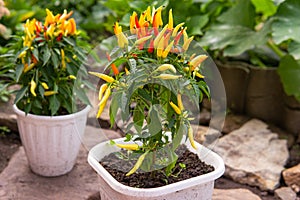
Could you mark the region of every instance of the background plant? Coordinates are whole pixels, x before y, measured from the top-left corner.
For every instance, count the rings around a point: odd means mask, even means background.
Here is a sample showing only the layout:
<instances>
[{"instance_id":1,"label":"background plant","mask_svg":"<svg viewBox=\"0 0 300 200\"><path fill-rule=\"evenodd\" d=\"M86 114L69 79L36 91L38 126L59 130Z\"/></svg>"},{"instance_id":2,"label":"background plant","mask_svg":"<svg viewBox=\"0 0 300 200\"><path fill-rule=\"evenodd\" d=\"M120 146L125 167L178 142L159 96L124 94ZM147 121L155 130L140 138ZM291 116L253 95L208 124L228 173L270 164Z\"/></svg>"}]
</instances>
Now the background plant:
<instances>
[{"instance_id":1,"label":"background plant","mask_svg":"<svg viewBox=\"0 0 300 200\"><path fill-rule=\"evenodd\" d=\"M299 55L300 49L298 37L295 36L299 31L296 24L300 24L296 16L300 5L299 1L291 0L280 1L262 0L244 0L246 1L236 0L225 12L221 13L205 32L200 42L202 46L207 46L209 50L213 52L215 58L223 61L230 60L238 60L251 63L262 68L269 67L278 67L278 72L287 95L292 95L300 101L300 89L296 85L300 85L300 77L298 76L300 67L299 62Z\"/></svg>"},{"instance_id":2,"label":"background plant","mask_svg":"<svg viewBox=\"0 0 300 200\"><path fill-rule=\"evenodd\" d=\"M24 32L11 48L16 51L11 54L15 56L16 70L16 80L21 86L16 95L15 102L19 108L27 113L31 113L41 115L58 115L76 112L78 103L76 98L79 98L83 103L88 104L89 102L82 88L81 78L78 74L87 74L83 65L86 53L80 46L80 32L77 32L75 20L72 18L69 19L72 13L65 10L63 14L54 15L50 10L46 10L47 14L45 20L41 22L35 19L27 20L24 26Z\"/></svg>"}]
</instances>

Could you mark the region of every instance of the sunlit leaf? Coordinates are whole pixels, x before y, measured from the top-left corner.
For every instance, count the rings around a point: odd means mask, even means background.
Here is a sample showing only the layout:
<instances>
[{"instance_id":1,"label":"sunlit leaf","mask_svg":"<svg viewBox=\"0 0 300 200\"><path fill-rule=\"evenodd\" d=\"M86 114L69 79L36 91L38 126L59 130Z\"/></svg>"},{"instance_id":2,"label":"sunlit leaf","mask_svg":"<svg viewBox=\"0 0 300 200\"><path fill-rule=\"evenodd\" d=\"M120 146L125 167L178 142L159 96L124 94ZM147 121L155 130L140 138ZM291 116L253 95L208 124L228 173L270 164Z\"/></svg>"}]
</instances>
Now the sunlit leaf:
<instances>
[{"instance_id":1,"label":"sunlit leaf","mask_svg":"<svg viewBox=\"0 0 300 200\"><path fill-rule=\"evenodd\" d=\"M272 0L251 0L251 1L255 7L255 9L257 13L261 13L266 17L273 16L276 12L277 8L275 4Z\"/></svg>"},{"instance_id":2,"label":"sunlit leaf","mask_svg":"<svg viewBox=\"0 0 300 200\"><path fill-rule=\"evenodd\" d=\"M272 25L274 41L278 44L284 41L291 39L300 42L300 36L299 38L300 28L300 22L299 18L300 14L300 1L298 0L286 0L281 4L279 5L278 10L275 16L276 17L276 21Z\"/></svg>"},{"instance_id":3,"label":"sunlit leaf","mask_svg":"<svg viewBox=\"0 0 300 200\"><path fill-rule=\"evenodd\" d=\"M300 42L296 42L294 41L290 43L288 47L288 52L292 55L293 55L294 58L298 60L299 58L300 60Z\"/></svg>"}]
</instances>

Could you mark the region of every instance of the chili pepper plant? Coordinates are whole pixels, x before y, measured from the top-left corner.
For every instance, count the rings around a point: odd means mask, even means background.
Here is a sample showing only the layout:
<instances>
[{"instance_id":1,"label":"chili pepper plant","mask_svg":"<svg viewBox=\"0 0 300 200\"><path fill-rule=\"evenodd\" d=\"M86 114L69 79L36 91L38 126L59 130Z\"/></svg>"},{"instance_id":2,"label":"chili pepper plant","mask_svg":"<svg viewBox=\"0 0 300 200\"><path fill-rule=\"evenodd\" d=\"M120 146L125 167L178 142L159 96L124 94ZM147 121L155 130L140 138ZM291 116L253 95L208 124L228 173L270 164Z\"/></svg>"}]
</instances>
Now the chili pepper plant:
<instances>
[{"instance_id":1,"label":"chili pepper plant","mask_svg":"<svg viewBox=\"0 0 300 200\"><path fill-rule=\"evenodd\" d=\"M35 19L27 20L24 26L24 31L18 39L11 47L17 51L15 54L16 71L16 82L21 86L17 92L15 102L19 109L23 110L28 113L51 116L74 113L77 109L78 99L85 104L89 104L89 101L82 89L83 85L81 79L78 75L88 74L83 64L87 53L81 45L83 39L80 35L80 31L76 30L76 23L74 18L70 18L73 12L67 12L66 10L61 14L54 15L50 10L46 9L46 16L44 22Z\"/></svg>"},{"instance_id":2,"label":"chili pepper plant","mask_svg":"<svg viewBox=\"0 0 300 200\"><path fill-rule=\"evenodd\" d=\"M199 111L199 104L205 96L210 97L210 92L202 71L208 56L193 43L193 37L189 37L183 23L173 26L173 19L172 10L169 10L168 23L164 25L162 18L162 7L154 9L149 8L139 15L135 11L130 17L130 28L129 32L123 32L119 23L115 21L114 28L116 46L113 50L107 53L107 64L104 69L110 73L88 72L98 77L104 82L99 89L99 108L96 118L100 117L105 107L109 106L109 112L111 124L115 124L116 120L120 120L125 124L124 129L126 135L124 144L111 143L128 151L129 158L135 160L135 165L125 175L129 176L139 170L146 172L165 169L166 175L171 174L178 157L175 152L185 136L196 150L191 122ZM111 98L110 105L106 102Z\"/></svg>"}]
</instances>

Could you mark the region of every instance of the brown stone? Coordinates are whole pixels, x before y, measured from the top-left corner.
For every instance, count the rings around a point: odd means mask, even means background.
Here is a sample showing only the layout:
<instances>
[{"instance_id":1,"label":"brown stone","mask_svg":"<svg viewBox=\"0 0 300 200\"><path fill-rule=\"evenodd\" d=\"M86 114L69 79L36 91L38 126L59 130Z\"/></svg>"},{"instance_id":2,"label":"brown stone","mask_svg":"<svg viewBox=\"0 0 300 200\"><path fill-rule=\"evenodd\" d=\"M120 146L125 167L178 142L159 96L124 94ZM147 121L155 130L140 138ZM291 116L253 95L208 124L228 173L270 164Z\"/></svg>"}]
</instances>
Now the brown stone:
<instances>
[{"instance_id":1,"label":"brown stone","mask_svg":"<svg viewBox=\"0 0 300 200\"><path fill-rule=\"evenodd\" d=\"M295 200L296 198L296 193L289 187L282 187L275 190L275 197L279 198L281 200Z\"/></svg>"},{"instance_id":2,"label":"brown stone","mask_svg":"<svg viewBox=\"0 0 300 200\"><path fill-rule=\"evenodd\" d=\"M287 169L282 172L285 183L289 186L292 187L294 191L298 193L300 190L300 164L299 164L295 166Z\"/></svg>"},{"instance_id":3,"label":"brown stone","mask_svg":"<svg viewBox=\"0 0 300 200\"><path fill-rule=\"evenodd\" d=\"M237 129L238 129L244 124L251 119L250 118L250 117L244 115L240 115L230 114L226 116L224 126L222 130L222 133L227 134Z\"/></svg>"}]
</instances>

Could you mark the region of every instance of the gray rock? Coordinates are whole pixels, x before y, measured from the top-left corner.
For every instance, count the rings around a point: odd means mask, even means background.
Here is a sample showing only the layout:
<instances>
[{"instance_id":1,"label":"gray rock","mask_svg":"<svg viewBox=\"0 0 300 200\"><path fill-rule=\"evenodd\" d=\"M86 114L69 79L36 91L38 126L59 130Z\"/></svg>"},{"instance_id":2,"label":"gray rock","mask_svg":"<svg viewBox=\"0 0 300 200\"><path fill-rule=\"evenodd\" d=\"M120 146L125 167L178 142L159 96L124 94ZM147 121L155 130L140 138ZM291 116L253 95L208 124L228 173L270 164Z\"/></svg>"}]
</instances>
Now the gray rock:
<instances>
[{"instance_id":1,"label":"gray rock","mask_svg":"<svg viewBox=\"0 0 300 200\"><path fill-rule=\"evenodd\" d=\"M284 170L282 174L285 182L288 186L292 187L295 192L300 192L300 162L299 164L293 167L289 168L285 170Z\"/></svg>"},{"instance_id":2,"label":"gray rock","mask_svg":"<svg viewBox=\"0 0 300 200\"><path fill-rule=\"evenodd\" d=\"M261 200L261 198L255 194L250 191L246 189L214 189L212 200L236 200L240 199L247 200Z\"/></svg>"},{"instance_id":3,"label":"gray rock","mask_svg":"<svg viewBox=\"0 0 300 200\"><path fill-rule=\"evenodd\" d=\"M296 198L296 193L289 187L282 187L275 190L275 196L281 200L295 200Z\"/></svg>"},{"instance_id":4,"label":"gray rock","mask_svg":"<svg viewBox=\"0 0 300 200\"><path fill-rule=\"evenodd\" d=\"M279 139L277 135L266 128L269 126L260 120L252 119L240 128L221 138L220 139L213 150L215 151L223 157L226 167L225 175L240 183L254 186L258 186L262 190L274 190L279 184L281 173L288 158L287 140Z\"/></svg>"}]
</instances>

